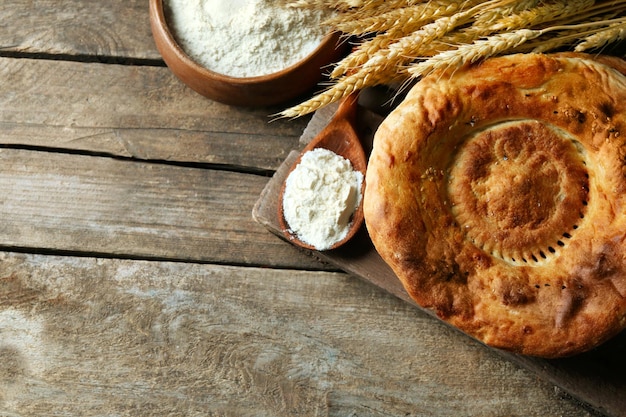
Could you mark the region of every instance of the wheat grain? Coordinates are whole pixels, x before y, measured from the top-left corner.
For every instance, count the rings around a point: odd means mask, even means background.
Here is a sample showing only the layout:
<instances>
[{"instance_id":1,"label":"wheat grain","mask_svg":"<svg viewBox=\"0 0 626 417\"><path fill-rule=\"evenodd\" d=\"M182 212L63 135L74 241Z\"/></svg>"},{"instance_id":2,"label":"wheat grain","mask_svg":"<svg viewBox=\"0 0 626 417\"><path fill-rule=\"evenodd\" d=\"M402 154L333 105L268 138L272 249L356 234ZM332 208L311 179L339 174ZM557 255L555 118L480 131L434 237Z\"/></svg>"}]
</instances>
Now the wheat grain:
<instances>
[{"instance_id":1,"label":"wheat grain","mask_svg":"<svg viewBox=\"0 0 626 417\"><path fill-rule=\"evenodd\" d=\"M441 69L458 67L497 55L507 51L512 51L528 41L535 39L550 32L568 31L573 32L578 31L579 35L581 30L597 31L603 26L626 22L626 17L617 19L568 25L551 26L543 29L520 29L510 32L496 34L469 44L461 45L457 48L446 51L413 65L408 71L413 77L420 77Z\"/></svg>"},{"instance_id":2,"label":"wheat grain","mask_svg":"<svg viewBox=\"0 0 626 417\"><path fill-rule=\"evenodd\" d=\"M376 64L370 66L370 61L376 63L381 57L393 61L399 61L404 65L420 54L420 48L437 39L443 36L459 25L467 22L473 11L470 10L438 18L434 22L424 25L418 30L398 39L394 42L389 41L389 38L381 37L382 41L372 41L369 45L371 49L363 49L361 53L354 53L349 56L338 64L336 68L332 71L331 76L336 77L346 72L356 68L361 67L360 71L367 70Z\"/></svg>"},{"instance_id":3,"label":"wheat grain","mask_svg":"<svg viewBox=\"0 0 626 417\"><path fill-rule=\"evenodd\" d=\"M402 8L409 7L425 2L422 0L370 0L365 2L359 7L355 7L350 10L351 19L360 18L364 18L370 16L374 16L394 10Z\"/></svg>"},{"instance_id":4,"label":"wheat grain","mask_svg":"<svg viewBox=\"0 0 626 417\"><path fill-rule=\"evenodd\" d=\"M338 79L332 86L325 91L298 105L281 112L281 116L288 117L298 117L316 110L324 106L337 101L355 91L365 88L385 83L389 84L397 82L402 82L409 78L406 63L406 58L399 55L391 56L390 51L386 50L378 53L363 66L358 70Z\"/></svg>"},{"instance_id":5,"label":"wheat grain","mask_svg":"<svg viewBox=\"0 0 626 417\"><path fill-rule=\"evenodd\" d=\"M580 52L603 47L610 43L626 39L626 23L615 23L607 28L590 35L584 38L576 45L574 49L576 52Z\"/></svg>"},{"instance_id":6,"label":"wheat grain","mask_svg":"<svg viewBox=\"0 0 626 417\"><path fill-rule=\"evenodd\" d=\"M397 24L390 27L388 32L380 34L372 39L364 42L352 53L339 62L331 73L331 78L336 78L362 65L375 55L377 51L387 48L393 43L403 36L411 33L415 29L424 25L424 23L431 21L441 16L450 16L465 5L472 2L460 2L447 5L433 2L401 10L397 17ZM345 27L339 29L345 31ZM378 30L384 29L379 26Z\"/></svg>"},{"instance_id":7,"label":"wheat grain","mask_svg":"<svg viewBox=\"0 0 626 417\"><path fill-rule=\"evenodd\" d=\"M544 23L552 22L556 20L573 16L577 14L594 4L594 0L573 0L567 1L563 0L550 4L545 4L531 9L523 10L517 13L503 18L494 23L490 28L493 32L502 31L506 31L524 28L529 28Z\"/></svg>"},{"instance_id":8,"label":"wheat grain","mask_svg":"<svg viewBox=\"0 0 626 417\"><path fill-rule=\"evenodd\" d=\"M451 15L461 9L464 5L469 4L476 3L476 0L460 2L448 3L433 1L402 8L392 10L378 15L366 17L361 19L352 19L346 20L344 15L329 19L328 23L343 32L356 35L360 35L369 33L389 31L395 36L409 33L418 28L425 23L431 22L438 17Z\"/></svg>"},{"instance_id":9,"label":"wheat grain","mask_svg":"<svg viewBox=\"0 0 626 417\"><path fill-rule=\"evenodd\" d=\"M370 86L376 85L384 80L387 81L390 77L382 71L366 73L362 72L344 77L338 81L325 91L302 103L282 111L280 117L292 118L299 117L313 112L327 105L338 101L347 96L351 93Z\"/></svg>"},{"instance_id":10,"label":"wheat grain","mask_svg":"<svg viewBox=\"0 0 626 417\"><path fill-rule=\"evenodd\" d=\"M450 16L445 16L440 18L429 24L425 25L419 30L401 38L396 42L389 45L389 55L392 59L397 56L401 56L407 59L413 60L422 56L422 48L428 45L432 42L442 38L456 28L470 22L472 17L479 9L483 9L499 4L499 1L482 2L478 5Z\"/></svg>"},{"instance_id":11,"label":"wheat grain","mask_svg":"<svg viewBox=\"0 0 626 417\"><path fill-rule=\"evenodd\" d=\"M332 9L340 11L345 11L357 7L363 7L367 4L373 2L366 0L277 0L278 4L282 5L286 7L295 8L322 9ZM379 0L375 3L384 3L384 0Z\"/></svg>"},{"instance_id":12,"label":"wheat grain","mask_svg":"<svg viewBox=\"0 0 626 417\"><path fill-rule=\"evenodd\" d=\"M469 44L474 42L482 38L489 36L492 33L481 28L470 26L471 27L462 28L456 31L451 32L431 42L423 47L420 52L421 53L420 60L424 60L430 58L443 52L455 49L460 45Z\"/></svg>"},{"instance_id":13,"label":"wheat grain","mask_svg":"<svg viewBox=\"0 0 626 417\"><path fill-rule=\"evenodd\" d=\"M464 44L459 46L455 49L445 51L426 60L413 65L408 71L413 77L418 77L426 75L437 70L454 67L460 67L467 64L496 55L504 51L517 47L522 44L543 34L541 30L519 29L512 32L496 34L470 44Z\"/></svg>"},{"instance_id":14,"label":"wheat grain","mask_svg":"<svg viewBox=\"0 0 626 417\"><path fill-rule=\"evenodd\" d=\"M298 8L321 9L332 9L340 11L349 11L354 14L357 14L362 16L371 15L403 7L409 6L423 2L423 0L275 0L280 4L287 7Z\"/></svg>"},{"instance_id":15,"label":"wheat grain","mask_svg":"<svg viewBox=\"0 0 626 417\"><path fill-rule=\"evenodd\" d=\"M623 16L625 10L626 4L626 0L611 0L609 1L606 0L602 1L598 1L587 9L582 13L572 17L578 21L588 21L598 16L606 16L613 13L617 13L616 18L619 15Z\"/></svg>"},{"instance_id":16,"label":"wheat grain","mask_svg":"<svg viewBox=\"0 0 626 417\"><path fill-rule=\"evenodd\" d=\"M425 25L420 29L406 36L402 37L396 42L391 44L389 48L392 56L401 55L411 57L415 57L420 55L420 49L425 45L447 34L457 27L468 22L474 10L463 11L449 16L440 17L433 22Z\"/></svg>"},{"instance_id":17,"label":"wheat grain","mask_svg":"<svg viewBox=\"0 0 626 417\"><path fill-rule=\"evenodd\" d=\"M475 19L474 25L480 27L485 27L490 25L501 18L506 17L524 10L530 9L534 7L538 4L539 0L520 0L511 5L506 5L482 11L478 13Z\"/></svg>"},{"instance_id":18,"label":"wheat grain","mask_svg":"<svg viewBox=\"0 0 626 417\"><path fill-rule=\"evenodd\" d=\"M370 40L363 43L359 46L359 48L339 61L330 74L330 78L337 78L351 71L356 70L374 56L378 52L388 47L396 39L392 36L379 35Z\"/></svg>"}]
</instances>

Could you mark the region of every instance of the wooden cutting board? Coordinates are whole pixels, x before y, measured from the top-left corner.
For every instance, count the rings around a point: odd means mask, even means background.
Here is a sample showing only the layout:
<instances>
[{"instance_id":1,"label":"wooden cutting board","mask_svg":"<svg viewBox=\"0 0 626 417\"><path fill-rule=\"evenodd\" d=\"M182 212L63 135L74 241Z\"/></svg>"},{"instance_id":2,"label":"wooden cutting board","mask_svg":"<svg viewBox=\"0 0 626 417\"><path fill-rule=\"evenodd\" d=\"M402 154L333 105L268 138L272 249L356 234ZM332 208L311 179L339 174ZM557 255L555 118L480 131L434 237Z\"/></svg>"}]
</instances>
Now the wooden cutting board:
<instances>
[{"instance_id":1,"label":"wooden cutting board","mask_svg":"<svg viewBox=\"0 0 626 417\"><path fill-rule=\"evenodd\" d=\"M557 386L575 398L585 403L598 412L611 417L626 417L626 331L594 350L568 359L547 360L512 354L485 346L485 349L492 349L502 356L534 372L541 378ZM310 251L311 255L334 265L348 273L372 283L433 316L432 312L423 309L412 301L393 272L380 257L374 248L364 226L354 239L339 249L326 252ZM298 155L299 150L293 150L266 186L255 206L253 212L254 219L279 237L283 237L278 220L278 199L279 191L289 168ZM367 153L371 150L373 134L384 117L363 109L359 113L360 134ZM303 146L315 136L328 122L336 110L336 106L328 106L315 113L303 134L300 141Z\"/></svg>"}]
</instances>

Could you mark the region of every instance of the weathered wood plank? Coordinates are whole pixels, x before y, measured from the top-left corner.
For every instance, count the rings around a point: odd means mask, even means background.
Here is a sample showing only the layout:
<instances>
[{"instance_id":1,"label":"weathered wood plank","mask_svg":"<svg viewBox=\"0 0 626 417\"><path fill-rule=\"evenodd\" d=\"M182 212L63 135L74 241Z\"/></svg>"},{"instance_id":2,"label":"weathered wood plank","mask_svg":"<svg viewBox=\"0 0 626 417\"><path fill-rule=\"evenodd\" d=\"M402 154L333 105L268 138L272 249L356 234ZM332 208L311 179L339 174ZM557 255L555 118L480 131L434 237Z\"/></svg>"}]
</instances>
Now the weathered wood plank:
<instances>
[{"instance_id":1,"label":"weathered wood plank","mask_svg":"<svg viewBox=\"0 0 626 417\"><path fill-rule=\"evenodd\" d=\"M151 38L148 13L148 2L141 0L119 0L97 1L65 0L3 0L0 4L0 50L6 51L35 53L152 59L161 59Z\"/></svg>"},{"instance_id":2,"label":"weathered wood plank","mask_svg":"<svg viewBox=\"0 0 626 417\"><path fill-rule=\"evenodd\" d=\"M15 247L45 250L97 253L112 256L173 259L223 263L318 269L324 266L272 235L252 219L252 208L268 178L248 174L121 160L111 158L8 149L1 149L0 155L0 247Z\"/></svg>"},{"instance_id":3,"label":"weathered wood plank","mask_svg":"<svg viewBox=\"0 0 626 417\"><path fill-rule=\"evenodd\" d=\"M56 415L166 415L275 416L381 416L385 415L472 416L590 416L588 412L524 370L503 360L411 306L373 287L339 273L282 271L207 265L27 255L1 253L0 264L0 414L27 416Z\"/></svg>"},{"instance_id":4,"label":"weathered wood plank","mask_svg":"<svg viewBox=\"0 0 626 417\"><path fill-rule=\"evenodd\" d=\"M271 120L270 114L278 109L245 109L228 106L208 100L192 91L175 78L167 68L23 59L0 58L0 144L57 148L100 153L143 159L230 165L249 169L272 170L278 167L287 154L287 150L297 145L298 139L308 122L306 118L294 120Z\"/></svg>"}]
</instances>

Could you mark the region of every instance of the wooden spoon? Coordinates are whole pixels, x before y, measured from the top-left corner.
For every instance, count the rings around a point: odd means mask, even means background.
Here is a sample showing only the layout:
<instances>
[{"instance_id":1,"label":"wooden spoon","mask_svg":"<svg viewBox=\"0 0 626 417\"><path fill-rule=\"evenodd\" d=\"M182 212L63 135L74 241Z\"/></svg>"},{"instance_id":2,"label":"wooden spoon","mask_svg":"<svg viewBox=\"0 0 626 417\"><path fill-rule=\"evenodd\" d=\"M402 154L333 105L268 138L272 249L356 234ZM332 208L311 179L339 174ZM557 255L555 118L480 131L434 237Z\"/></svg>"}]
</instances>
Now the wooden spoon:
<instances>
[{"instance_id":1,"label":"wooden spoon","mask_svg":"<svg viewBox=\"0 0 626 417\"><path fill-rule=\"evenodd\" d=\"M351 162L353 169L362 173L365 179L367 161L365 153L359 137L356 131L356 119L358 104L358 92L354 92L342 100L335 114L327 126L314 138L307 144L289 170L287 177L300 162L303 154L316 148L325 148L343 157ZM335 249L347 242L357 233L363 222L363 193L365 185L364 179L360 190L361 200L352 217L349 231L345 237L331 246L329 250ZM283 198L286 184L286 180L281 189L279 197L279 221L282 231L289 241L301 247L313 250L318 250L313 246L300 240L290 229L284 217Z\"/></svg>"}]
</instances>

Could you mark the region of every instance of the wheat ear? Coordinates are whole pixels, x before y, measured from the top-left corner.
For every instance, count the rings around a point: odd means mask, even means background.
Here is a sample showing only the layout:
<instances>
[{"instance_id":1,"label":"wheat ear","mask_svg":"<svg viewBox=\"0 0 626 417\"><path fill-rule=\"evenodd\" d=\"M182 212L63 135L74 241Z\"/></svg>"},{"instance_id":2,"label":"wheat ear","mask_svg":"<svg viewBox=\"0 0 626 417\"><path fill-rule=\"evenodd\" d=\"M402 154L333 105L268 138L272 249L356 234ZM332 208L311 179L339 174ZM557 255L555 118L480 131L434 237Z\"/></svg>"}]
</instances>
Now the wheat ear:
<instances>
[{"instance_id":1,"label":"wheat ear","mask_svg":"<svg viewBox=\"0 0 626 417\"><path fill-rule=\"evenodd\" d=\"M479 12L475 18L474 26L482 27L486 27L492 24L498 20L516 13L533 8L538 4L539 0L520 0L511 5L505 5Z\"/></svg>"},{"instance_id":2,"label":"wheat ear","mask_svg":"<svg viewBox=\"0 0 626 417\"><path fill-rule=\"evenodd\" d=\"M279 4L286 7L295 8L320 9L332 9L340 11L349 10L355 7L365 7L374 3L374 6L384 3L384 0L277 0Z\"/></svg>"},{"instance_id":3,"label":"wheat ear","mask_svg":"<svg viewBox=\"0 0 626 417\"><path fill-rule=\"evenodd\" d=\"M447 3L432 1L411 6L392 10L387 12L359 19L355 18L346 19L346 16L341 15L334 18L329 19L328 23L341 31L349 34L360 35L369 33L389 31L398 35L409 33L424 23L431 21L438 17L443 16L450 15L456 12L465 4L477 2L475 0L472 2L467 1L461 2Z\"/></svg>"},{"instance_id":4,"label":"wheat ear","mask_svg":"<svg viewBox=\"0 0 626 417\"><path fill-rule=\"evenodd\" d=\"M626 22L624 23L616 23L603 30L585 37L574 49L577 52L581 52L593 49L601 48L610 43L626 39Z\"/></svg>"},{"instance_id":5,"label":"wheat ear","mask_svg":"<svg viewBox=\"0 0 626 417\"><path fill-rule=\"evenodd\" d=\"M595 0L574 0L566 1L562 0L551 4L546 4L530 9L521 11L515 14L503 18L495 22L490 28L493 32L512 30L522 28L530 28L540 24L549 22L575 15L579 13L594 4Z\"/></svg>"},{"instance_id":6,"label":"wheat ear","mask_svg":"<svg viewBox=\"0 0 626 417\"><path fill-rule=\"evenodd\" d=\"M336 78L364 64L375 55L375 53L390 46L403 36L409 34L415 29L422 26L426 22L431 21L441 16L448 16L454 14L465 3L454 3L454 5L442 6L436 3L429 3L418 8L402 9L406 11L399 16L399 20L397 24L391 27L389 32L380 34L370 40L363 42L357 49L347 56L336 65L331 74L331 78Z\"/></svg>"},{"instance_id":7,"label":"wheat ear","mask_svg":"<svg viewBox=\"0 0 626 417\"><path fill-rule=\"evenodd\" d=\"M413 77L418 77L426 75L432 72L443 68L460 67L466 64L475 62L481 59L496 55L504 51L517 47L531 39L537 38L542 35L542 31L538 30L524 29L519 29L512 32L496 34L469 44L460 45L458 48L445 51L430 58L413 65L408 71Z\"/></svg>"},{"instance_id":8,"label":"wheat ear","mask_svg":"<svg viewBox=\"0 0 626 417\"><path fill-rule=\"evenodd\" d=\"M337 101L355 91L389 81L392 78L400 78L399 68L412 60L411 53L416 51L422 45L441 36L464 20L467 16L458 14L451 17L440 18L432 24L426 26L421 30L401 39L386 49L379 51L354 73L338 79L336 83L328 90L299 105L282 111L280 116L292 118L309 113L329 104Z\"/></svg>"},{"instance_id":9,"label":"wheat ear","mask_svg":"<svg viewBox=\"0 0 626 417\"><path fill-rule=\"evenodd\" d=\"M371 0L367 1L363 1L361 5L354 5L347 11L350 19L361 19L376 16L390 11L413 6L424 3L424 0ZM434 1L436 0L428 0L428 2Z\"/></svg>"},{"instance_id":10,"label":"wheat ear","mask_svg":"<svg viewBox=\"0 0 626 417\"><path fill-rule=\"evenodd\" d=\"M290 118L296 118L313 112L327 105L338 101L355 91L368 87L379 84L383 81L388 81L392 75L382 70L376 72L366 73L361 72L343 77L325 91L297 105L282 111L279 116Z\"/></svg>"}]
</instances>

